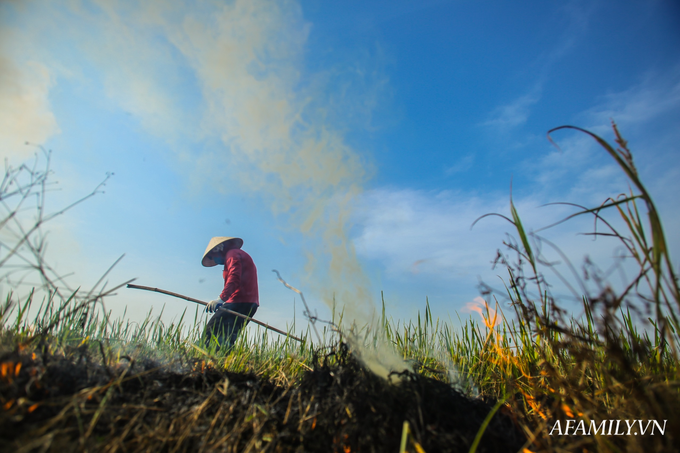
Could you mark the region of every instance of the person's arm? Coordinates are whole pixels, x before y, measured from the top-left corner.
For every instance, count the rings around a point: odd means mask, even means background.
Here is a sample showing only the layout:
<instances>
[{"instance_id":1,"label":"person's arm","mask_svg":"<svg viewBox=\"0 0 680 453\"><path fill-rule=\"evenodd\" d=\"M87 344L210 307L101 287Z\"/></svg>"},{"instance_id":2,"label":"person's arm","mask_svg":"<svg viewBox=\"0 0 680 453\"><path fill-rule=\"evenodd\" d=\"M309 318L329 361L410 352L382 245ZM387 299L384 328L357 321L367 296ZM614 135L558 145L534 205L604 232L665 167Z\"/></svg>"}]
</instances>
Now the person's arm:
<instances>
[{"instance_id":1,"label":"person's arm","mask_svg":"<svg viewBox=\"0 0 680 453\"><path fill-rule=\"evenodd\" d=\"M227 301L240 286L242 270L241 258L237 255L229 257L228 255L226 262L226 270L225 286L219 298L223 301Z\"/></svg>"}]
</instances>

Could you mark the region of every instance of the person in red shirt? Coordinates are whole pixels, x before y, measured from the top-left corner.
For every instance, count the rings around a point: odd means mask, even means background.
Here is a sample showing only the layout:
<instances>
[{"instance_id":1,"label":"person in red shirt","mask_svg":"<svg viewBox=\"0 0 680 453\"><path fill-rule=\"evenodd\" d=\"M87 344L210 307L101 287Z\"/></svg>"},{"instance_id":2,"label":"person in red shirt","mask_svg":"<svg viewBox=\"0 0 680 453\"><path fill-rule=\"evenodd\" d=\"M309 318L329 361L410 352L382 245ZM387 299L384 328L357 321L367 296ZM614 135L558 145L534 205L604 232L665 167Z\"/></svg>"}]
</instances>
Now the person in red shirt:
<instances>
[{"instance_id":1,"label":"person in red shirt","mask_svg":"<svg viewBox=\"0 0 680 453\"><path fill-rule=\"evenodd\" d=\"M228 312L224 308L251 317L255 314L259 306L259 299L256 267L250 255L241 249L243 242L242 238L230 237L213 237L210 241L202 259L202 265L207 268L223 264L224 287L218 299L213 300L207 305L206 310L214 314L208 322L205 333L207 347L214 336L220 347L227 343L227 350L232 348L240 331L247 325L248 321Z\"/></svg>"}]
</instances>

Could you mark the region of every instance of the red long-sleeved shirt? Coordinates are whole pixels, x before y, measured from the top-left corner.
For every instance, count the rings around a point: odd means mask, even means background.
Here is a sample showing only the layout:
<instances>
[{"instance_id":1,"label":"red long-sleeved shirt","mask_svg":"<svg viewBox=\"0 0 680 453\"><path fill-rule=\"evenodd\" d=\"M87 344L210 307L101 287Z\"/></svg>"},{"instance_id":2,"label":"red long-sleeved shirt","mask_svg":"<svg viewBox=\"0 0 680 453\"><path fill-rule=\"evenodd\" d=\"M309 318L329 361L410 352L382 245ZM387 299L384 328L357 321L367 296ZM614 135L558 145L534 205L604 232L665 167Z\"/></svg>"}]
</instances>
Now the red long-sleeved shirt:
<instances>
[{"instance_id":1,"label":"red long-sleeved shirt","mask_svg":"<svg viewBox=\"0 0 680 453\"><path fill-rule=\"evenodd\" d=\"M256 267L251 257L244 251L240 249L230 249L226 253L223 277L225 281L224 288L220 295L220 299L226 303L256 303L259 307L259 299Z\"/></svg>"}]
</instances>

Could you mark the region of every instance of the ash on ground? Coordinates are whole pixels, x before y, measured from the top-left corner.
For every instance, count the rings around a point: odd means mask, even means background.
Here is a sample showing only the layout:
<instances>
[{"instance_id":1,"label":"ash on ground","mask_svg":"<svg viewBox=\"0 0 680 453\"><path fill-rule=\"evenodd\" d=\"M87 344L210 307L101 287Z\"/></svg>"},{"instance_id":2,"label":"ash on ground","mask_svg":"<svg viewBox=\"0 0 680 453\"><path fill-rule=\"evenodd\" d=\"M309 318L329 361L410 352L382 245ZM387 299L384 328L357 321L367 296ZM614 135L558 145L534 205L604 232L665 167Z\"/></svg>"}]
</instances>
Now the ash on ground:
<instances>
[{"instance_id":1,"label":"ash on ground","mask_svg":"<svg viewBox=\"0 0 680 453\"><path fill-rule=\"evenodd\" d=\"M214 451L329 452L398 452L406 421L408 426L407 451L444 452L468 452L484 420L492 409L492 402L468 398L447 384L415 373L403 373L397 383L391 383L365 370L344 345L340 344L327 354L317 356L311 369L287 386L276 385L273 381L252 374L223 371L205 361L193 359L186 361L183 373L150 360L139 361L129 358L114 367L94 358L87 350L74 348L51 354L47 348L5 350L0 357L3 369L0 384L0 450L27 452L35 451L174 452ZM499 411L487 426L477 452L517 452L527 440L510 418Z\"/></svg>"}]
</instances>

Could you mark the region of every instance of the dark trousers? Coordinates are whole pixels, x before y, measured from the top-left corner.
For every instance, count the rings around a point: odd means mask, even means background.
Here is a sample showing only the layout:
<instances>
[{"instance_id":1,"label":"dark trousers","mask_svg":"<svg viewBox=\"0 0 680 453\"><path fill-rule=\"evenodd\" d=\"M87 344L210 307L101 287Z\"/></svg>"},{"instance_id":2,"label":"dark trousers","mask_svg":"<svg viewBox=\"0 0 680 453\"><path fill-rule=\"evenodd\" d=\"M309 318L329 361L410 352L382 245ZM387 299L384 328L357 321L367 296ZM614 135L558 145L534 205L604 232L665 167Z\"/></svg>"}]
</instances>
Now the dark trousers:
<instances>
[{"instance_id":1,"label":"dark trousers","mask_svg":"<svg viewBox=\"0 0 680 453\"><path fill-rule=\"evenodd\" d=\"M206 346L208 346L213 336L216 337L220 348L226 346L227 350L232 348L236 340L241 329L247 325L248 321L240 317L230 313L223 308L251 317L254 315L258 307L256 303L229 303L221 306L215 313L208 322L205 332L205 338Z\"/></svg>"}]
</instances>

